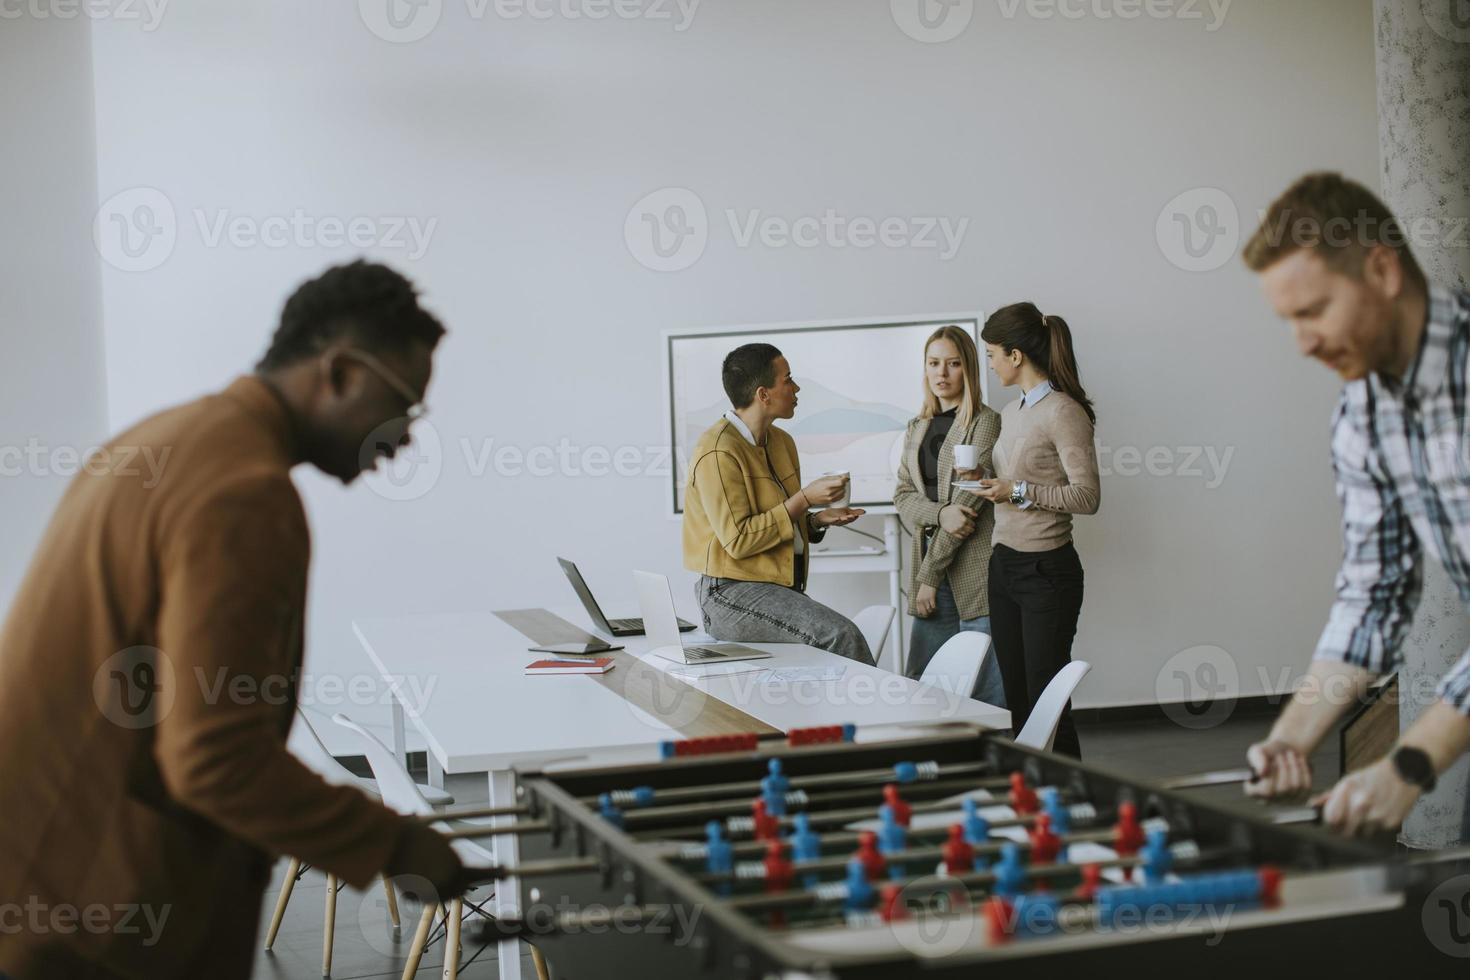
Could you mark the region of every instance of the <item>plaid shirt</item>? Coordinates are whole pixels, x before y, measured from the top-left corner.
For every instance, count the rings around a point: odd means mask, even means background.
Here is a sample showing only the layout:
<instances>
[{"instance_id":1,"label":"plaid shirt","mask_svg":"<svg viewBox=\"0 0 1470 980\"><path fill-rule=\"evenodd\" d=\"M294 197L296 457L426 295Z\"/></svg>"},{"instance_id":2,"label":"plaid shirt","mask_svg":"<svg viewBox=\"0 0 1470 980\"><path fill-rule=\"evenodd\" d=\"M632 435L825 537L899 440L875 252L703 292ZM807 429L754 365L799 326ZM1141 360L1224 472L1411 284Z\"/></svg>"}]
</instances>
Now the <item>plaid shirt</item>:
<instances>
[{"instance_id":1,"label":"plaid shirt","mask_svg":"<svg viewBox=\"0 0 1470 980\"><path fill-rule=\"evenodd\" d=\"M1343 511L1344 558L1336 580L1336 598L1314 659L1351 663L1380 675L1394 669L1422 587L1422 550L1426 544L1450 574L1463 602L1470 604L1470 413L1467 409L1467 370L1470 366L1470 293L1431 287L1427 330L1406 379L1400 383L1376 374L1346 385L1333 419L1332 452L1338 495ZM1438 697L1470 715L1470 655L1468 651L1438 684Z\"/></svg>"}]
</instances>

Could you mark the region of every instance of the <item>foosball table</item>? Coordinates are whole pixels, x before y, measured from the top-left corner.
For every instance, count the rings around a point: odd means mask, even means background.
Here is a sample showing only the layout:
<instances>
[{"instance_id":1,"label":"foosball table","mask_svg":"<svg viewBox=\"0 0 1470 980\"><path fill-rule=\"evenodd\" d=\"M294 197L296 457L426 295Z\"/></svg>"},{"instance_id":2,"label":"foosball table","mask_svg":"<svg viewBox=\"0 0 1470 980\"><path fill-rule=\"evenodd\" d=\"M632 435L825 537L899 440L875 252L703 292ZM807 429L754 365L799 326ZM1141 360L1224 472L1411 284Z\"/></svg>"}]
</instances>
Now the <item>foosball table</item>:
<instances>
[{"instance_id":1,"label":"foosball table","mask_svg":"<svg viewBox=\"0 0 1470 980\"><path fill-rule=\"evenodd\" d=\"M1248 800L1221 804L1012 742L980 728L956 727L881 741L853 741L851 729L808 730L776 742L749 736L667 743L662 762L524 775L520 791L520 866L502 870L519 899L519 914L491 922L486 938L519 936L536 944L559 978L648 977L775 978L1012 977L1186 968L1192 976L1307 976L1303 971L1417 970L1428 976L1462 974L1465 965L1434 936L1430 891L1464 869L1454 864L1405 861L1389 847L1345 840L1306 823L1282 823Z\"/></svg>"}]
</instances>

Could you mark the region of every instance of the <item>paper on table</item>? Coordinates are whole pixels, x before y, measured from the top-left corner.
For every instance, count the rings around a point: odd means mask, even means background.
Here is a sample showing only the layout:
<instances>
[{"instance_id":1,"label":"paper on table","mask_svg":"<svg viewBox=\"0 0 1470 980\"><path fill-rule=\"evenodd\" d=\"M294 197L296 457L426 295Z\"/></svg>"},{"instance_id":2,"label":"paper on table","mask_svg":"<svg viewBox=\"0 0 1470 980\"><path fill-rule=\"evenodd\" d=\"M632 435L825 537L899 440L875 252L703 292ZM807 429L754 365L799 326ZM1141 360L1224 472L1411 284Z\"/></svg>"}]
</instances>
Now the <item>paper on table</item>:
<instances>
[{"instance_id":1,"label":"paper on table","mask_svg":"<svg viewBox=\"0 0 1470 980\"><path fill-rule=\"evenodd\" d=\"M742 661L733 663L719 663L676 666L668 669L666 673L685 679L695 679L714 676L723 676L740 673L766 670L759 662Z\"/></svg>"},{"instance_id":2,"label":"paper on table","mask_svg":"<svg viewBox=\"0 0 1470 980\"><path fill-rule=\"evenodd\" d=\"M810 666L802 667L776 668L770 669L767 676L761 679L763 683L789 683L803 681L823 681L840 679L845 673L846 669L845 665L831 665L833 666L814 667Z\"/></svg>"}]
</instances>

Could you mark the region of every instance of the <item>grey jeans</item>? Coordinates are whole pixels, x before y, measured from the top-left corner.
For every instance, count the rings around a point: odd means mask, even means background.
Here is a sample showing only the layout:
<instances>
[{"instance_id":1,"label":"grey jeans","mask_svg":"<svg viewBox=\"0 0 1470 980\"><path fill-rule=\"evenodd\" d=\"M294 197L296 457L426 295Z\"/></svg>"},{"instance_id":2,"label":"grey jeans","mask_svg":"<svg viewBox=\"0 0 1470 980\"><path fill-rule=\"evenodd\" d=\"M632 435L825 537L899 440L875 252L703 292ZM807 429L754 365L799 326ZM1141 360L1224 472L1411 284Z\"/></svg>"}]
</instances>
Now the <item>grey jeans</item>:
<instances>
[{"instance_id":1,"label":"grey jeans","mask_svg":"<svg viewBox=\"0 0 1470 980\"><path fill-rule=\"evenodd\" d=\"M701 576L696 586L696 597L702 611L705 631L719 640L746 642L800 642L869 665L875 662L865 639L852 621L795 589L780 585Z\"/></svg>"}]
</instances>

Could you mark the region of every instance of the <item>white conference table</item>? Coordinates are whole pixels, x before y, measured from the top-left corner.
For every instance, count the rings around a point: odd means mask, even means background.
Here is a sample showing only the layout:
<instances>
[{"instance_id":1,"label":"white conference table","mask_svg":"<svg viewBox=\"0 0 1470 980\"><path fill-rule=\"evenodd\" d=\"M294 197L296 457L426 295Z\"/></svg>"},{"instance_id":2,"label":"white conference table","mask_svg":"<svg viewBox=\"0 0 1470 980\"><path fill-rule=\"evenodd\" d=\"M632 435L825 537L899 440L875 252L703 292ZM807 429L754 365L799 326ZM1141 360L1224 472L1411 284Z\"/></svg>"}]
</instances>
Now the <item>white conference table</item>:
<instances>
[{"instance_id":1,"label":"white conference table","mask_svg":"<svg viewBox=\"0 0 1470 980\"><path fill-rule=\"evenodd\" d=\"M686 737L679 730L697 726L710 697L784 733L793 728L855 723L859 742L893 736L908 727L962 721L993 728L1010 728L1010 714L1005 710L802 644L749 644L773 655L770 659L688 668L649 653L645 637L613 640L631 654L603 678L573 675L526 676L525 665L546 655L529 652L530 640L491 612L414 615L356 620L352 628L393 694L393 749L402 761L406 759L405 730L411 723L426 741L431 784L442 787L445 773L487 773L491 808L516 805L515 770L658 760L660 742ZM520 978L519 941L500 943L499 960L502 980ZM519 860L516 836L494 837L493 850L498 864L513 865ZM621 694L613 679L649 691L661 710L653 713ZM508 878L497 891L496 906L500 916L516 915L516 881ZM775 681L769 670L825 669L839 677ZM580 628L595 633L581 607L551 607L550 611ZM663 677L675 677L688 685L659 683Z\"/></svg>"}]
</instances>

